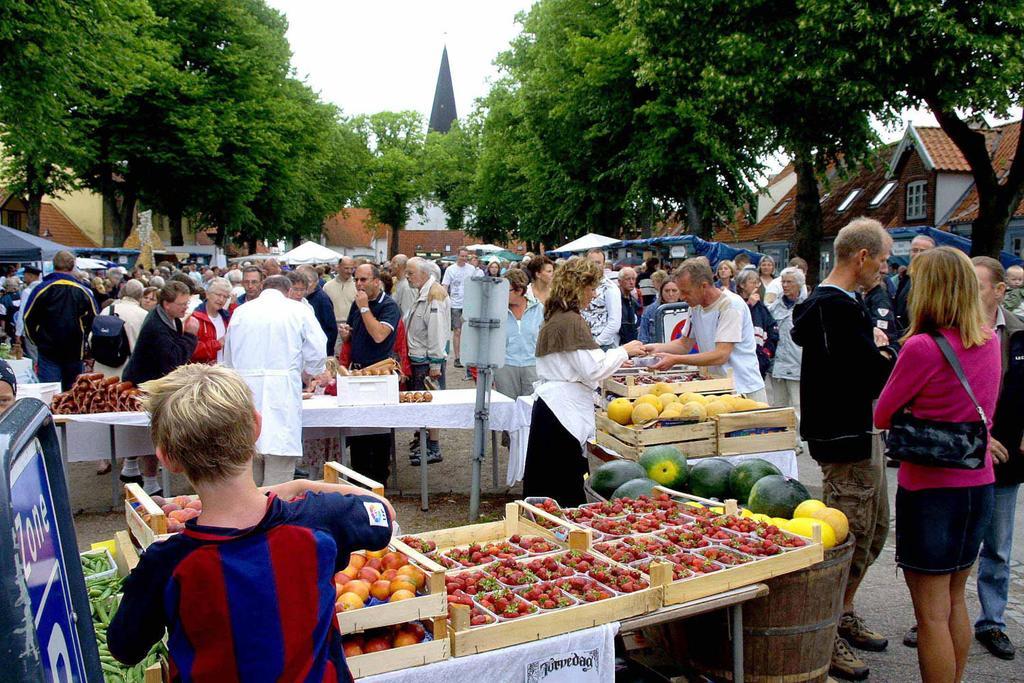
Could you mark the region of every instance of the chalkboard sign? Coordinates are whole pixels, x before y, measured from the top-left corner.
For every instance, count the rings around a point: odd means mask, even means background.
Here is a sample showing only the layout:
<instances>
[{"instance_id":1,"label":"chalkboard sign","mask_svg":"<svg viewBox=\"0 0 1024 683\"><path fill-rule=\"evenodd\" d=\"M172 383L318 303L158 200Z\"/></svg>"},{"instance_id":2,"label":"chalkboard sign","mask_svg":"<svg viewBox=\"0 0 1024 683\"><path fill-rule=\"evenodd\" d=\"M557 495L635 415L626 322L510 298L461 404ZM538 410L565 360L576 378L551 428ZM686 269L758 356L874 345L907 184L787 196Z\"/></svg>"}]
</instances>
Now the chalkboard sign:
<instances>
[{"instance_id":1,"label":"chalkboard sign","mask_svg":"<svg viewBox=\"0 0 1024 683\"><path fill-rule=\"evenodd\" d=\"M0 487L0 527L13 532L0 535L0 652L0 661L4 661L4 680L85 683L103 681L95 640L58 441L49 411L38 399L20 399L0 420L0 474L4 478Z\"/></svg>"}]
</instances>

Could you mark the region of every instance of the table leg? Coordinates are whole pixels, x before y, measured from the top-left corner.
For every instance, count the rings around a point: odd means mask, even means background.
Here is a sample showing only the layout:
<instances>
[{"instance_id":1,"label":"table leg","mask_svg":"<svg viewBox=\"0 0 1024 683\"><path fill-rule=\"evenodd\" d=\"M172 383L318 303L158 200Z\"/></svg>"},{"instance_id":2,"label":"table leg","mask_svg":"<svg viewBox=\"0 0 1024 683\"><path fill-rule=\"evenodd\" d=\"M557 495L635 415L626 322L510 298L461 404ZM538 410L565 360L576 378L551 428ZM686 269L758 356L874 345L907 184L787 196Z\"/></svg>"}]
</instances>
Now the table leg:
<instances>
[{"instance_id":1,"label":"table leg","mask_svg":"<svg viewBox=\"0 0 1024 683\"><path fill-rule=\"evenodd\" d=\"M109 426L110 450L110 462L111 468L110 473L112 489L112 508L116 510L119 506L121 491L119 477L119 470L117 466L115 427L112 425Z\"/></svg>"},{"instance_id":2,"label":"table leg","mask_svg":"<svg viewBox=\"0 0 1024 683\"><path fill-rule=\"evenodd\" d=\"M397 456L396 431L393 427L390 431L390 448L391 470L392 485L394 489L398 489Z\"/></svg>"},{"instance_id":3,"label":"table leg","mask_svg":"<svg viewBox=\"0 0 1024 683\"><path fill-rule=\"evenodd\" d=\"M492 487L497 490L498 487L499 468L498 455L498 432L491 430L491 437L492 463Z\"/></svg>"},{"instance_id":4,"label":"table leg","mask_svg":"<svg viewBox=\"0 0 1024 683\"><path fill-rule=\"evenodd\" d=\"M350 457L347 448L347 438L344 432L344 429L339 429L339 440L341 456L341 461L344 466L350 467Z\"/></svg>"},{"instance_id":5,"label":"table leg","mask_svg":"<svg viewBox=\"0 0 1024 683\"><path fill-rule=\"evenodd\" d=\"M730 614L731 629L733 677L734 683L743 683L744 679L744 655L743 632L742 604L735 604L729 608Z\"/></svg>"},{"instance_id":6,"label":"table leg","mask_svg":"<svg viewBox=\"0 0 1024 683\"><path fill-rule=\"evenodd\" d=\"M421 494L421 510L425 511L429 510L428 499L428 431L425 427L420 429L420 472Z\"/></svg>"}]
</instances>

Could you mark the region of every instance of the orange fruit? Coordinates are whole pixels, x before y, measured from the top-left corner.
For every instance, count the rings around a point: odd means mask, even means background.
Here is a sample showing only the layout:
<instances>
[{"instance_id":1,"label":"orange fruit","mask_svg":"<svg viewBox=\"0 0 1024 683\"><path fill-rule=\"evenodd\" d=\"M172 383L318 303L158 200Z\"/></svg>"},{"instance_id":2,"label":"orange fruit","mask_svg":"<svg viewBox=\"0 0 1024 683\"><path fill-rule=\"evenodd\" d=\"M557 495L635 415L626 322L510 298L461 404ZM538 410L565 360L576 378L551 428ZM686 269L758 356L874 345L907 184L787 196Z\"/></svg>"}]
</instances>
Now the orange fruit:
<instances>
[{"instance_id":1,"label":"orange fruit","mask_svg":"<svg viewBox=\"0 0 1024 683\"><path fill-rule=\"evenodd\" d=\"M415 585L402 577L391 582L389 585L390 592L393 594L401 590L406 590L415 593L416 589Z\"/></svg>"},{"instance_id":2,"label":"orange fruit","mask_svg":"<svg viewBox=\"0 0 1024 683\"><path fill-rule=\"evenodd\" d=\"M345 585L346 592L351 592L359 595L364 602L369 599L370 585L366 582L362 580L354 580Z\"/></svg>"},{"instance_id":3,"label":"orange fruit","mask_svg":"<svg viewBox=\"0 0 1024 683\"><path fill-rule=\"evenodd\" d=\"M411 565L406 565L398 569L398 578L406 577L415 585L417 589L422 589L425 584L426 578L424 573L419 569Z\"/></svg>"},{"instance_id":4,"label":"orange fruit","mask_svg":"<svg viewBox=\"0 0 1024 683\"><path fill-rule=\"evenodd\" d=\"M389 602L395 602L408 599L414 598L415 594L411 591L405 589L401 589L393 593L390 597Z\"/></svg>"},{"instance_id":5,"label":"orange fruit","mask_svg":"<svg viewBox=\"0 0 1024 683\"><path fill-rule=\"evenodd\" d=\"M351 592L344 592L338 599L336 606L336 611L348 611L362 608L364 605L364 599L355 593Z\"/></svg>"}]
</instances>

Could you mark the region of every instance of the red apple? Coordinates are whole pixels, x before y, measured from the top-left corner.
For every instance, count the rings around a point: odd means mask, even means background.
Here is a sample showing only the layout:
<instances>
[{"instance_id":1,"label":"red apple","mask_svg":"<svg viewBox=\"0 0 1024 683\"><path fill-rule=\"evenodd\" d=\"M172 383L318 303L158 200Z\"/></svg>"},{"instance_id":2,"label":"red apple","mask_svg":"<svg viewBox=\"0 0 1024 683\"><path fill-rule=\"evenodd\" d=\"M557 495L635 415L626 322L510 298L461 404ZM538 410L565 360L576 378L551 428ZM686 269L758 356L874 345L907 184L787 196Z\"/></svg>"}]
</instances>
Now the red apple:
<instances>
[{"instance_id":1,"label":"red apple","mask_svg":"<svg viewBox=\"0 0 1024 683\"><path fill-rule=\"evenodd\" d=\"M348 658L356 656L363 654L363 650L360 644L356 642L345 642L343 648L345 657Z\"/></svg>"},{"instance_id":2,"label":"red apple","mask_svg":"<svg viewBox=\"0 0 1024 683\"><path fill-rule=\"evenodd\" d=\"M358 578L366 581L371 584L375 582L381 578L379 571L366 565L359 571Z\"/></svg>"},{"instance_id":3,"label":"red apple","mask_svg":"<svg viewBox=\"0 0 1024 683\"><path fill-rule=\"evenodd\" d=\"M402 553L398 552L390 552L382 558L382 564L385 569L392 569L396 570L408 563L406 556Z\"/></svg>"},{"instance_id":4,"label":"red apple","mask_svg":"<svg viewBox=\"0 0 1024 683\"><path fill-rule=\"evenodd\" d=\"M406 631L399 631L395 637L393 643L394 647L396 648L405 646L418 644L419 642L413 634Z\"/></svg>"},{"instance_id":5,"label":"red apple","mask_svg":"<svg viewBox=\"0 0 1024 683\"><path fill-rule=\"evenodd\" d=\"M388 569L382 572L380 577L382 580L393 581L398 575L397 569Z\"/></svg>"},{"instance_id":6,"label":"red apple","mask_svg":"<svg viewBox=\"0 0 1024 683\"><path fill-rule=\"evenodd\" d=\"M391 644L387 636L377 636L367 640L363 648L363 652L366 653L378 652L391 649Z\"/></svg>"},{"instance_id":7,"label":"red apple","mask_svg":"<svg viewBox=\"0 0 1024 683\"><path fill-rule=\"evenodd\" d=\"M367 561L365 566L372 568L379 572L382 570L382 560L377 557L370 557Z\"/></svg>"}]
</instances>

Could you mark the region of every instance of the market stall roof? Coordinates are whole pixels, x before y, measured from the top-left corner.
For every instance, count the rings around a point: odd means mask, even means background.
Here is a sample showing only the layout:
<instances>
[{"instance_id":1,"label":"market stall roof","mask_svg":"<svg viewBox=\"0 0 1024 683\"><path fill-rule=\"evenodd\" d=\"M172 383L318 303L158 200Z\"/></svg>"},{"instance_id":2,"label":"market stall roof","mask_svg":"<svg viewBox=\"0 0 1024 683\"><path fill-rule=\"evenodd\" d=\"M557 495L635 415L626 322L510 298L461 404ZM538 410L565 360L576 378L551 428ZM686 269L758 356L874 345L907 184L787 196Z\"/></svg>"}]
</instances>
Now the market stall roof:
<instances>
[{"instance_id":1,"label":"market stall roof","mask_svg":"<svg viewBox=\"0 0 1024 683\"><path fill-rule=\"evenodd\" d=\"M281 254L263 253L258 253L249 255L233 257L227 260L231 263L243 262L247 261L252 262L260 262L274 258L282 258Z\"/></svg>"},{"instance_id":2,"label":"market stall roof","mask_svg":"<svg viewBox=\"0 0 1024 683\"><path fill-rule=\"evenodd\" d=\"M280 260L287 263L296 265L322 263L336 263L343 256L338 252L323 246L315 242L307 241L280 256Z\"/></svg>"},{"instance_id":3,"label":"market stall roof","mask_svg":"<svg viewBox=\"0 0 1024 683\"><path fill-rule=\"evenodd\" d=\"M92 258L84 257L76 257L75 262L76 267L80 270L100 270L112 267L108 262Z\"/></svg>"},{"instance_id":4,"label":"market stall roof","mask_svg":"<svg viewBox=\"0 0 1024 683\"><path fill-rule=\"evenodd\" d=\"M556 254L564 252L568 253L584 251L596 248L602 248L621 242L618 239L594 233L589 233L550 252Z\"/></svg>"},{"instance_id":5,"label":"market stall roof","mask_svg":"<svg viewBox=\"0 0 1024 683\"><path fill-rule=\"evenodd\" d=\"M0 225L0 262L51 261L56 252L70 249L67 246L24 232L5 226Z\"/></svg>"},{"instance_id":6,"label":"market stall roof","mask_svg":"<svg viewBox=\"0 0 1024 683\"><path fill-rule=\"evenodd\" d=\"M505 251L504 247L491 244L473 244L464 248L477 252L488 252L486 253Z\"/></svg>"}]
</instances>

